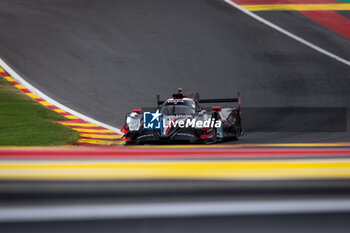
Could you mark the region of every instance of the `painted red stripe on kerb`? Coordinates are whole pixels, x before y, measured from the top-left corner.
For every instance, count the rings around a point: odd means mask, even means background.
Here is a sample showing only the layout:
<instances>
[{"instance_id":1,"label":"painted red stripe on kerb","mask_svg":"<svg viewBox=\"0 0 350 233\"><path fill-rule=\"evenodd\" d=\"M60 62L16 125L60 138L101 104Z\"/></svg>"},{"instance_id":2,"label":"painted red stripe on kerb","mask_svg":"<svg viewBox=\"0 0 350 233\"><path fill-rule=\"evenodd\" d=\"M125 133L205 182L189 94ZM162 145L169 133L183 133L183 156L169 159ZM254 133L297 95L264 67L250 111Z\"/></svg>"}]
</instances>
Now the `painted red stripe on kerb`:
<instances>
[{"instance_id":1,"label":"painted red stripe on kerb","mask_svg":"<svg viewBox=\"0 0 350 233\"><path fill-rule=\"evenodd\" d=\"M117 133L113 132L106 133L102 132L81 132L81 134L86 134L89 135L87 134L95 135L93 134L100 135L119 135ZM74 128L76 127L71 127Z\"/></svg>"},{"instance_id":2,"label":"painted red stripe on kerb","mask_svg":"<svg viewBox=\"0 0 350 233\"><path fill-rule=\"evenodd\" d=\"M27 89L18 89L21 91L25 93L30 93L32 92Z\"/></svg>"},{"instance_id":3,"label":"painted red stripe on kerb","mask_svg":"<svg viewBox=\"0 0 350 233\"><path fill-rule=\"evenodd\" d=\"M73 158L77 159L96 158L96 159L111 158L127 159L134 158L260 158L269 157L273 158L292 157L350 157L350 148L335 148L325 149L327 148L317 149L310 148L302 149L221 149L141 149L134 149L123 147L119 148L107 149L107 146L100 149L93 148L87 149L35 149L31 150L11 149L6 149L0 150L0 158L5 159L18 159L22 158L29 159L68 159Z\"/></svg>"},{"instance_id":4,"label":"painted red stripe on kerb","mask_svg":"<svg viewBox=\"0 0 350 233\"><path fill-rule=\"evenodd\" d=\"M117 139L103 138L99 138L86 136L81 136L81 139L97 140L100 141L120 141ZM80 133L83 134L85 133Z\"/></svg>"},{"instance_id":5,"label":"painted red stripe on kerb","mask_svg":"<svg viewBox=\"0 0 350 233\"><path fill-rule=\"evenodd\" d=\"M80 129L85 129L100 130L105 130L107 129L102 127L96 126L97 127L93 126L89 126L85 127L81 126L68 126L68 127Z\"/></svg>"},{"instance_id":6,"label":"painted red stripe on kerb","mask_svg":"<svg viewBox=\"0 0 350 233\"><path fill-rule=\"evenodd\" d=\"M65 116L72 115L70 113L66 112L60 112L61 115Z\"/></svg>"},{"instance_id":7,"label":"painted red stripe on kerb","mask_svg":"<svg viewBox=\"0 0 350 233\"><path fill-rule=\"evenodd\" d=\"M314 21L335 32L345 37L350 39L350 19L334 11L300 11L300 13Z\"/></svg>"},{"instance_id":8,"label":"painted red stripe on kerb","mask_svg":"<svg viewBox=\"0 0 350 233\"><path fill-rule=\"evenodd\" d=\"M53 105L49 105L51 106L46 106L46 107L54 110L55 109L59 109L59 108Z\"/></svg>"},{"instance_id":9,"label":"painted red stripe on kerb","mask_svg":"<svg viewBox=\"0 0 350 233\"><path fill-rule=\"evenodd\" d=\"M57 122L64 123L80 123L78 124L83 123L90 123L80 119L73 119L75 120L63 121L59 121Z\"/></svg>"}]
</instances>

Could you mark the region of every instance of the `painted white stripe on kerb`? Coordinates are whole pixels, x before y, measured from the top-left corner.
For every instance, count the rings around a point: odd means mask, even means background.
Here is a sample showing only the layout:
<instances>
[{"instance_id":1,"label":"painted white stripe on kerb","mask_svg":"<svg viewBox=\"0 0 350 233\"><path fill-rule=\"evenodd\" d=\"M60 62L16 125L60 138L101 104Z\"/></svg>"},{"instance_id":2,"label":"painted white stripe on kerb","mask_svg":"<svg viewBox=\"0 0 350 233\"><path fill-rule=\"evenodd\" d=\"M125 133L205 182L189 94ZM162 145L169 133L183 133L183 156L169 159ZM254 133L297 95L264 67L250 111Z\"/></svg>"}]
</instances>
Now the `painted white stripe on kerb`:
<instances>
[{"instance_id":1,"label":"painted white stripe on kerb","mask_svg":"<svg viewBox=\"0 0 350 233\"><path fill-rule=\"evenodd\" d=\"M350 66L350 61L340 57L330 52L323 49L312 43L307 41L300 37L274 24L269 21L268 21L254 13L242 7L235 3L230 0L222 0L225 2L257 20L278 31L311 48L319 52L336 60L346 65Z\"/></svg>"},{"instance_id":2,"label":"painted white stripe on kerb","mask_svg":"<svg viewBox=\"0 0 350 233\"><path fill-rule=\"evenodd\" d=\"M335 200L329 199L327 200L297 200L263 201L242 201L220 202L196 202L164 203L118 204L79 205L32 207L4 207L0 208L0 222L58 221L67 220L83 220L116 219L146 218L185 217L214 216L245 215L283 214L320 213L331 213L350 212L350 200L346 199L339 199Z\"/></svg>"},{"instance_id":3,"label":"painted white stripe on kerb","mask_svg":"<svg viewBox=\"0 0 350 233\"><path fill-rule=\"evenodd\" d=\"M122 134L120 130L120 129L113 127L109 125L96 120L80 113L61 104L48 96L33 86L25 80L19 75L8 65L1 59L0 60L0 66L4 68L14 79L33 93L35 94L46 101L54 105L59 108L64 110L69 113L81 119L86 121L103 127L113 131L119 134Z\"/></svg>"}]
</instances>

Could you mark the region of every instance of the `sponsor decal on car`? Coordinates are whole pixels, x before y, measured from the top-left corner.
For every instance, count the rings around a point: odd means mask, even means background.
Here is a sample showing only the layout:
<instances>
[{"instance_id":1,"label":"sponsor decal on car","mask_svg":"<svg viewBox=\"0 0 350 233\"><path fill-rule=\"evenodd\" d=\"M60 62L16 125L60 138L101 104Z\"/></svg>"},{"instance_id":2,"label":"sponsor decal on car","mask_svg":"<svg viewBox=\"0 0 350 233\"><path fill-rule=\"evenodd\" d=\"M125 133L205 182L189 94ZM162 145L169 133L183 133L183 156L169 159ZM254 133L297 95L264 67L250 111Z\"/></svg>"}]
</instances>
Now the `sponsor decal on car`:
<instances>
[{"instance_id":1,"label":"sponsor decal on car","mask_svg":"<svg viewBox=\"0 0 350 233\"><path fill-rule=\"evenodd\" d=\"M167 129L170 127L189 128L189 127L196 128L220 128L222 123L220 120L216 120L213 118L201 119L197 118L193 118L193 116L189 115L168 115L164 116L158 110L155 112L144 112L144 128L149 129L162 129L162 131Z\"/></svg>"}]
</instances>

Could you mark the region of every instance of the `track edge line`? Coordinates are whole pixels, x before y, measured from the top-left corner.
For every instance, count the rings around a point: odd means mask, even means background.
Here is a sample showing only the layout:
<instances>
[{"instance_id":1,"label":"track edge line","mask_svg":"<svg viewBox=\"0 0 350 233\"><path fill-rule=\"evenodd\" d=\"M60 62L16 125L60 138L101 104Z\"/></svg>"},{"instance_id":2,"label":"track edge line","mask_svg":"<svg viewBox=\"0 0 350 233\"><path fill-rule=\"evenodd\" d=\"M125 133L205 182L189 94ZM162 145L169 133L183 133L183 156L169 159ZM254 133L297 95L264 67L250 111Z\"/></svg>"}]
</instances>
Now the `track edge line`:
<instances>
[{"instance_id":1,"label":"track edge line","mask_svg":"<svg viewBox=\"0 0 350 233\"><path fill-rule=\"evenodd\" d=\"M350 61L345 59L330 52L306 40L286 30L267 20L248 10L242 7L236 3L231 0L222 0L225 2L235 8L248 15L266 25L293 39L305 45L306 46L311 48L315 50L344 64L348 66L350 66Z\"/></svg>"},{"instance_id":2,"label":"track edge line","mask_svg":"<svg viewBox=\"0 0 350 233\"><path fill-rule=\"evenodd\" d=\"M22 85L35 94L46 101L71 114L74 115L83 120L103 127L107 129L111 130L121 135L123 134L119 129L109 125L101 122L85 115L78 112L60 103L48 96L32 85L11 68L1 57L0 60L0 66L2 67L13 77Z\"/></svg>"}]
</instances>

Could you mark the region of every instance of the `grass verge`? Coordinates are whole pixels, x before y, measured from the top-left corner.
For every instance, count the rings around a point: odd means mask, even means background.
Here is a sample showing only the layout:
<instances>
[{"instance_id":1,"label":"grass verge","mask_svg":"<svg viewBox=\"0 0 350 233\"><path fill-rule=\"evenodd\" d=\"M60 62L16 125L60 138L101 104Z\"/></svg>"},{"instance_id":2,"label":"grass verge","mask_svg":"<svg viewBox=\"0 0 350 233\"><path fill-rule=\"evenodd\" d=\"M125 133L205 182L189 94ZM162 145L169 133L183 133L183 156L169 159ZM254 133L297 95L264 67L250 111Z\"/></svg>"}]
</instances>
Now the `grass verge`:
<instances>
[{"instance_id":1,"label":"grass verge","mask_svg":"<svg viewBox=\"0 0 350 233\"><path fill-rule=\"evenodd\" d=\"M54 146L71 144L79 139L79 133L54 121L67 120L65 117L43 106L24 94L16 88L4 78L0 77L0 146Z\"/></svg>"}]
</instances>

